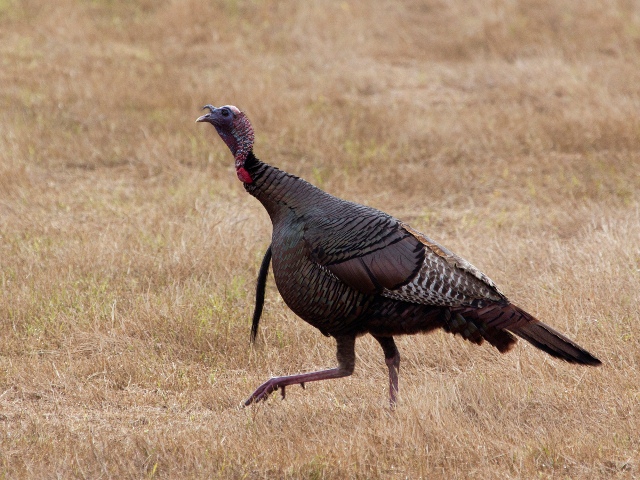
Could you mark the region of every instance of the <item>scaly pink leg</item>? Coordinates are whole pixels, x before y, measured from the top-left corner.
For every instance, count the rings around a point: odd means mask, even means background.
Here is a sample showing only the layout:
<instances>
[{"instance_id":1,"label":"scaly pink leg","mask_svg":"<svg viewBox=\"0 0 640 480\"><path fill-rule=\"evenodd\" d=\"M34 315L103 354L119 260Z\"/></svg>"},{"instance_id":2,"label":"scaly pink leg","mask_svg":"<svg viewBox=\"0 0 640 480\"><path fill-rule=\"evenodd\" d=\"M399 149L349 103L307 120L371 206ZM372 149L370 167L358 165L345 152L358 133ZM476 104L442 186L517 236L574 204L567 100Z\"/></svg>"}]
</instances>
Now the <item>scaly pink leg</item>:
<instances>
[{"instance_id":1,"label":"scaly pink leg","mask_svg":"<svg viewBox=\"0 0 640 480\"><path fill-rule=\"evenodd\" d=\"M276 377L271 378L260 386L256 390L243 404L247 406L254 402L258 402L266 400L269 395L281 388L282 398L285 398L285 387L290 385L299 384L304 388L304 384L308 382L345 377L353 373L339 368L325 370L288 376Z\"/></svg>"},{"instance_id":2,"label":"scaly pink leg","mask_svg":"<svg viewBox=\"0 0 640 480\"><path fill-rule=\"evenodd\" d=\"M397 395L399 386L398 385L398 377L400 361L400 356L397 352L396 355L390 358L385 358L385 363L387 364L389 372L390 405L391 409L394 409L396 405Z\"/></svg>"},{"instance_id":3,"label":"scaly pink leg","mask_svg":"<svg viewBox=\"0 0 640 480\"><path fill-rule=\"evenodd\" d=\"M385 337L373 336L379 342L383 349L385 356L385 363L387 364L389 372L389 400L391 409L395 409L397 400L398 386L398 377L400 361L400 355L398 350L392 337Z\"/></svg>"},{"instance_id":4,"label":"scaly pink leg","mask_svg":"<svg viewBox=\"0 0 640 480\"><path fill-rule=\"evenodd\" d=\"M307 373L288 376L274 377L262 384L244 403L246 407L252 403L266 400L268 396L276 390L281 389L282 397L285 398L285 387L290 385L299 384L304 388L304 384L308 382L339 378L352 375L355 365L355 336L346 336L342 337L336 337L337 343L337 357L339 365L337 368L330 369Z\"/></svg>"}]
</instances>

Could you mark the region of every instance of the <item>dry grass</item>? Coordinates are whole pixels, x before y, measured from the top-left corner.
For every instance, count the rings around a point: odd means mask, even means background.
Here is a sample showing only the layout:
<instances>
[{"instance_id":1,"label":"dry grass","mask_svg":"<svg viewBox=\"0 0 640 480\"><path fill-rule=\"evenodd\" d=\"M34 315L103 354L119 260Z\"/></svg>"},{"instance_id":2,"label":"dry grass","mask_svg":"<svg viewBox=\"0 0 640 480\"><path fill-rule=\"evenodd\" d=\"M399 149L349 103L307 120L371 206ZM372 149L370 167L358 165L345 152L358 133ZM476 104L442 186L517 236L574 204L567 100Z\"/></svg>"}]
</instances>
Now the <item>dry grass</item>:
<instances>
[{"instance_id":1,"label":"dry grass","mask_svg":"<svg viewBox=\"0 0 640 480\"><path fill-rule=\"evenodd\" d=\"M255 0L91 1L0 0L0 478L640 478L640 11L636 2L527 1L281 2ZM482 268L519 304L576 339L604 361L602 369L578 368L555 361L523 343L506 356L441 333L399 339L403 360L400 403L395 415L386 410L386 370L379 347L367 337L357 343L358 365L352 378L289 390L287 398L241 410L238 403L268 376L332 366L335 345L289 312L270 283L259 345L252 351L248 343L253 284L262 253L269 242L270 224L260 204L245 194L235 176L230 155L211 127L193 124L200 105L233 103L248 112L257 130L257 155L345 198L367 203L403 218Z\"/></svg>"}]
</instances>

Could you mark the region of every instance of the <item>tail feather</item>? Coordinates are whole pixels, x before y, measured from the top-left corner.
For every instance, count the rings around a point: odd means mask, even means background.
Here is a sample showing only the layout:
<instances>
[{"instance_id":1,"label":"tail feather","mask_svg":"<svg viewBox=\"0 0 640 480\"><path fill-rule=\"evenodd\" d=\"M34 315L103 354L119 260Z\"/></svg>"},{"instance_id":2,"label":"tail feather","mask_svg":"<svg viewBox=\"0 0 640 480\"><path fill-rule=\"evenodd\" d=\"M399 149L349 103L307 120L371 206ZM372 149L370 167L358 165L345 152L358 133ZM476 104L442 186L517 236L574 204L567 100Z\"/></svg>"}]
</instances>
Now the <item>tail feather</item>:
<instances>
[{"instance_id":1,"label":"tail feather","mask_svg":"<svg viewBox=\"0 0 640 480\"><path fill-rule=\"evenodd\" d=\"M271 261L272 253L270 245L265 253L265 255L261 264L256 285L256 301L252 321L251 335L250 338L251 343L255 343L258 331L259 322L262 314L265 296L265 291L269 266Z\"/></svg>"},{"instance_id":2,"label":"tail feather","mask_svg":"<svg viewBox=\"0 0 640 480\"><path fill-rule=\"evenodd\" d=\"M541 350L557 358L573 363L596 366L601 364L600 360L568 338L513 304L499 305L495 304L479 309L469 308L456 312L477 326L481 325L480 330L484 338L499 349L503 353L509 350L515 343L515 339L509 332L522 338ZM507 338L498 334L508 334Z\"/></svg>"},{"instance_id":3,"label":"tail feather","mask_svg":"<svg viewBox=\"0 0 640 480\"><path fill-rule=\"evenodd\" d=\"M514 333L538 348L548 353L553 356L564 360L568 362L595 366L600 365L601 361L571 340L542 322L536 320L512 331Z\"/></svg>"}]
</instances>

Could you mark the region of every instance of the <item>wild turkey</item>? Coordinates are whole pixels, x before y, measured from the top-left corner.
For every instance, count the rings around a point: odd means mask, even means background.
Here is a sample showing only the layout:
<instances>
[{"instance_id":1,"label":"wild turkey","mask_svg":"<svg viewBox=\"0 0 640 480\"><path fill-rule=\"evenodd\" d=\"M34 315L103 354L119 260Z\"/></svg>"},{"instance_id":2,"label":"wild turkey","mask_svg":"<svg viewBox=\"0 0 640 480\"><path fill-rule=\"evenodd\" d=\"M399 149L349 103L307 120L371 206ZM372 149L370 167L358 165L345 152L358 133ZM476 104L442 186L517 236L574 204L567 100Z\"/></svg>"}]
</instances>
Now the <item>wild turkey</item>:
<instances>
[{"instance_id":1,"label":"wild turkey","mask_svg":"<svg viewBox=\"0 0 640 480\"><path fill-rule=\"evenodd\" d=\"M355 338L368 332L381 344L389 371L390 403L393 408L396 402L400 356L393 339L394 335L427 332L441 328L479 345L485 340L504 354L516 344L515 334L553 356L571 363L601 365L598 359L566 337L511 303L489 278L468 262L404 223L381 211L334 197L303 180L260 161L253 153L254 131L246 115L234 106L204 106L210 111L196 120L211 123L234 155L236 172L247 191L261 201L273 223L272 241L260 268L252 330L252 342L255 338L261 313L267 271L271 259L277 288L285 302L298 316L337 341L337 368L289 376L272 378L263 384L245 401L245 405L263 400L279 388L284 398L285 386L348 376L355 370Z\"/></svg>"}]
</instances>

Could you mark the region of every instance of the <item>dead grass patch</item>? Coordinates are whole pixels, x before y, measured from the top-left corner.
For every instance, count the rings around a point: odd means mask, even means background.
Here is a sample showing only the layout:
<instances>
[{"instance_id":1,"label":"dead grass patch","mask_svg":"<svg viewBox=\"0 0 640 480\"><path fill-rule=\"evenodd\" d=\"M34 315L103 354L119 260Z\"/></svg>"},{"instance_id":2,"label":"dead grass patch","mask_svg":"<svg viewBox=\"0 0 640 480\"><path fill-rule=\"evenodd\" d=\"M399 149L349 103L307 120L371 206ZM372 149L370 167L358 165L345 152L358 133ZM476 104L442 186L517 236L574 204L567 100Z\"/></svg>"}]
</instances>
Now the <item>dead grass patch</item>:
<instances>
[{"instance_id":1,"label":"dead grass patch","mask_svg":"<svg viewBox=\"0 0 640 480\"><path fill-rule=\"evenodd\" d=\"M586 5L582 2L404 2L137 1L0 1L0 422L0 477L16 478L635 478L640 468L640 330L640 169L639 70L640 14L634 2L615 1ZM337 195L380 208L406 220L485 270L513 300L579 341L605 361L601 369L578 369L552 360L523 343L507 357L442 333L399 339L403 359L400 404L394 416L386 410L386 372L378 345L364 337L357 344L358 366L352 378L295 389L256 408L238 409L239 402L267 377L332 365L335 345L286 309L271 281L259 344L250 350L248 340L254 277L271 232L267 215L238 185L228 152L212 131L193 124L200 105L232 103L247 111L257 130L256 155Z\"/></svg>"}]
</instances>

